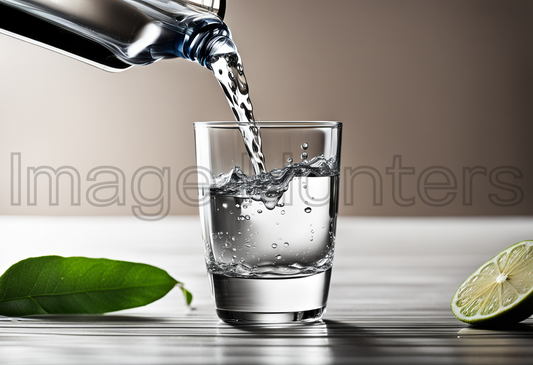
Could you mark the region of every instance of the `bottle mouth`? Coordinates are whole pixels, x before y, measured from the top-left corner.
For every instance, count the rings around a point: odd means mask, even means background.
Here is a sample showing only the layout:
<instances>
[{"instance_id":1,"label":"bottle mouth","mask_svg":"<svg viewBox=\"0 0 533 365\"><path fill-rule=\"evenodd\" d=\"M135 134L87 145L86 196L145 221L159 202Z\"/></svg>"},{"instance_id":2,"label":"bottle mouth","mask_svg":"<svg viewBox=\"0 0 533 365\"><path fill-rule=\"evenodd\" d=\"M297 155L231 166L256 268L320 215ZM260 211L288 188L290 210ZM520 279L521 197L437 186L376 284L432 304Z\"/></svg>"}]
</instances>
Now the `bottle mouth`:
<instances>
[{"instance_id":1,"label":"bottle mouth","mask_svg":"<svg viewBox=\"0 0 533 365\"><path fill-rule=\"evenodd\" d=\"M222 30L217 28L203 34L201 38L196 42L195 55L196 60L202 65L210 69L211 69L212 58L226 54L237 53L237 48L232 40L228 31Z\"/></svg>"},{"instance_id":2,"label":"bottle mouth","mask_svg":"<svg viewBox=\"0 0 533 365\"><path fill-rule=\"evenodd\" d=\"M237 47L229 36L215 36L209 43L206 50L208 56L206 60L206 66L209 66L211 62L211 58L222 55L234 53L237 53Z\"/></svg>"}]
</instances>

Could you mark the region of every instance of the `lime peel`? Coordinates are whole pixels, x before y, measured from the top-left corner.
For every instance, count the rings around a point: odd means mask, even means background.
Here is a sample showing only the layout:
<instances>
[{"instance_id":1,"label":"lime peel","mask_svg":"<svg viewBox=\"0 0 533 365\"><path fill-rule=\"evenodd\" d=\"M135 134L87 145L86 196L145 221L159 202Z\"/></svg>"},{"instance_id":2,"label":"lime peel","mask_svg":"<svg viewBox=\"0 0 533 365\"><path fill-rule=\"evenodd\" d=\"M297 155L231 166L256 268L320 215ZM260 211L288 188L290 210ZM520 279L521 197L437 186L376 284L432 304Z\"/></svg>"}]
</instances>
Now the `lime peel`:
<instances>
[{"instance_id":1,"label":"lime peel","mask_svg":"<svg viewBox=\"0 0 533 365\"><path fill-rule=\"evenodd\" d=\"M519 242L501 252L488 261L479 268L459 286L451 301L451 309L454 315L460 320L467 323L479 325L508 325L517 323L529 317L533 312L533 240Z\"/></svg>"}]
</instances>

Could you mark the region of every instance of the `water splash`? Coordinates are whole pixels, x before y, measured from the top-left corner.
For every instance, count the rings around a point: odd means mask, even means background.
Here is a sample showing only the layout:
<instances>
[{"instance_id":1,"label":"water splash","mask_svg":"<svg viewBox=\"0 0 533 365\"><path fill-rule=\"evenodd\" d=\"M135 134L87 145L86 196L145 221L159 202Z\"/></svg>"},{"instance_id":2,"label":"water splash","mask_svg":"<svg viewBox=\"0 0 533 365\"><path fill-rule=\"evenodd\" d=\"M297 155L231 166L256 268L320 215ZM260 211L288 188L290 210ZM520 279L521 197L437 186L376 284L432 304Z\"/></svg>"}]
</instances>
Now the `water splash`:
<instances>
[{"instance_id":1,"label":"water splash","mask_svg":"<svg viewBox=\"0 0 533 365\"><path fill-rule=\"evenodd\" d=\"M272 171L253 176L247 176L237 165L227 174L221 174L215 177L212 185L210 189L212 195L233 195L250 197L256 201L262 201L267 209L271 210L275 208L282 196L284 192L288 190L290 182L296 177L310 177L333 176L339 174L339 166L338 162L335 158L327 159L322 156L318 156L308 161L304 161L286 166Z\"/></svg>"}]
</instances>

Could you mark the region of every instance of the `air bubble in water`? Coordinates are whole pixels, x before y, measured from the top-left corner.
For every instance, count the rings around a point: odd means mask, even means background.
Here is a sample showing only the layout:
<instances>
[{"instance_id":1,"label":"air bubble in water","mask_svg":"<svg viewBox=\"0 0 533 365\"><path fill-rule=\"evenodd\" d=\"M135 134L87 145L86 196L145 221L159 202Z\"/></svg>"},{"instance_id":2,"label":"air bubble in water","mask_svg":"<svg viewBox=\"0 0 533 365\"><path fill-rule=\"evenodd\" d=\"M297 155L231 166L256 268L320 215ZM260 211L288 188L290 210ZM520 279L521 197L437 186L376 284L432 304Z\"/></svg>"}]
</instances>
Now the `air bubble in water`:
<instances>
[{"instance_id":1,"label":"air bubble in water","mask_svg":"<svg viewBox=\"0 0 533 365\"><path fill-rule=\"evenodd\" d=\"M277 205L277 206L282 208L283 207L285 206L285 203L281 202L280 201Z\"/></svg>"},{"instance_id":2,"label":"air bubble in water","mask_svg":"<svg viewBox=\"0 0 533 365\"><path fill-rule=\"evenodd\" d=\"M281 210L280 214L281 212L281 215L285 215L286 211L285 213L285 210Z\"/></svg>"},{"instance_id":3,"label":"air bubble in water","mask_svg":"<svg viewBox=\"0 0 533 365\"><path fill-rule=\"evenodd\" d=\"M307 213L311 213L312 209L309 207L308 207L303 210Z\"/></svg>"},{"instance_id":4,"label":"air bubble in water","mask_svg":"<svg viewBox=\"0 0 533 365\"><path fill-rule=\"evenodd\" d=\"M303 142L305 143L302 143L301 147L303 150L307 150L307 149L309 146L307 142Z\"/></svg>"},{"instance_id":5,"label":"air bubble in water","mask_svg":"<svg viewBox=\"0 0 533 365\"><path fill-rule=\"evenodd\" d=\"M263 212L260 208L259 210L258 208L257 213L261 214Z\"/></svg>"},{"instance_id":6,"label":"air bubble in water","mask_svg":"<svg viewBox=\"0 0 533 365\"><path fill-rule=\"evenodd\" d=\"M248 215L246 215L245 218L246 220L250 220L250 216Z\"/></svg>"},{"instance_id":7,"label":"air bubble in water","mask_svg":"<svg viewBox=\"0 0 533 365\"><path fill-rule=\"evenodd\" d=\"M277 244L275 243L274 243L271 245L273 249L276 249L277 248Z\"/></svg>"},{"instance_id":8,"label":"air bubble in water","mask_svg":"<svg viewBox=\"0 0 533 365\"><path fill-rule=\"evenodd\" d=\"M275 256L277 258L275 259L279 259L278 260L282 258L283 257L279 254Z\"/></svg>"},{"instance_id":9,"label":"air bubble in water","mask_svg":"<svg viewBox=\"0 0 533 365\"><path fill-rule=\"evenodd\" d=\"M303 189L307 189L307 185L303 185Z\"/></svg>"},{"instance_id":10,"label":"air bubble in water","mask_svg":"<svg viewBox=\"0 0 533 365\"><path fill-rule=\"evenodd\" d=\"M240 208L240 205L238 204L235 205L236 208Z\"/></svg>"},{"instance_id":11,"label":"air bubble in water","mask_svg":"<svg viewBox=\"0 0 533 365\"><path fill-rule=\"evenodd\" d=\"M292 163L293 161L293 159L292 158L288 158L287 161L288 163Z\"/></svg>"},{"instance_id":12,"label":"air bubble in water","mask_svg":"<svg viewBox=\"0 0 533 365\"><path fill-rule=\"evenodd\" d=\"M289 247L289 243L287 242L285 242L284 245L284 247Z\"/></svg>"},{"instance_id":13,"label":"air bubble in water","mask_svg":"<svg viewBox=\"0 0 533 365\"><path fill-rule=\"evenodd\" d=\"M230 248L232 246L231 242L228 241L224 243L224 245L226 248Z\"/></svg>"}]
</instances>

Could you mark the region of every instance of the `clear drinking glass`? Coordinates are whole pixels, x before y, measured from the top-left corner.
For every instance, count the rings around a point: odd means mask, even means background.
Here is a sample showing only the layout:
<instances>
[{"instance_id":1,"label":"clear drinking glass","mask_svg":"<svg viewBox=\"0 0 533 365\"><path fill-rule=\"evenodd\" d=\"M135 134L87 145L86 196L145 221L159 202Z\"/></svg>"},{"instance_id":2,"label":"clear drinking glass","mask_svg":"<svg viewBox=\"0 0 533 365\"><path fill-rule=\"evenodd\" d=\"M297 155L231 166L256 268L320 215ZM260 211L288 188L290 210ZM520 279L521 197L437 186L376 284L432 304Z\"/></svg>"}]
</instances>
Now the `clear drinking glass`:
<instances>
[{"instance_id":1,"label":"clear drinking glass","mask_svg":"<svg viewBox=\"0 0 533 365\"><path fill-rule=\"evenodd\" d=\"M259 122L263 153L268 173L255 176L238 125L234 122L201 122L194 124L195 131L200 213L207 269L218 316L225 321L276 322L318 321L325 313L333 260L338 202L341 137L341 124L337 122Z\"/></svg>"}]
</instances>

